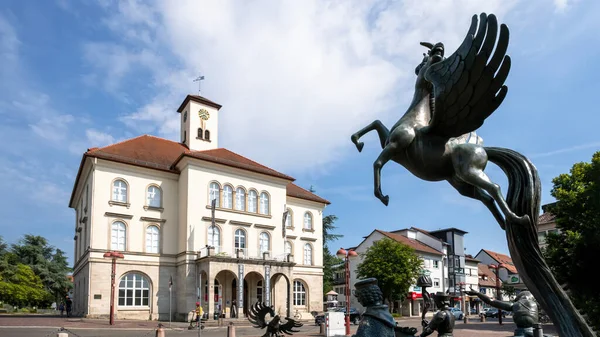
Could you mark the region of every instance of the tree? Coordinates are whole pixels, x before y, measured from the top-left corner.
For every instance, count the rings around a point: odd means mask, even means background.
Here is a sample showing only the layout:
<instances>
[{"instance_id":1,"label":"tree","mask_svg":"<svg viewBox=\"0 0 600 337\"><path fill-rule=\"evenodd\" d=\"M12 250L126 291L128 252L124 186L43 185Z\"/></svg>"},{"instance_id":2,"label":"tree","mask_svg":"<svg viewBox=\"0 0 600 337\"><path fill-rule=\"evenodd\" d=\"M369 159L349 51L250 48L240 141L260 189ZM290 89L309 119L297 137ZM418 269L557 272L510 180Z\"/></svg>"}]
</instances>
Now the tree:
<instances>
[{"instance_id":1,"label":"tree","mask_svg":"<svg viewBox=\"0 0 600 337\"><path fill-rule=\"evenodd\" d=\"M414 249L408 246L385 237L384 239L377 241L362 254L363 261L358 265L357 273L358 278L368 278L372 277L377 278L379 286L383 294L384 299L390 304L390 310L392 310L393 301L405 298L408 293L409 288L414 284L421 271L423 264L422 259L416 254Z\"/></svg>"},{"instance_id":2,"label":"tree","mask_svg":"<svg viewBox=\"0 0 600 337\"><path fill-rule=\"evenodd\" d=\"M590 279L590 268L597 264L596 257L600 255L600 190L600 151L594 154L590 163L584 162L574 164L569 173L562 174L553 179L553 188L550 193L558 201L548 210L556 216L557 227L561 233L552 233L548 235L544 252L545 257L557 280L562 284L566 284L569 295L575 304L584 314L595 330L600 330L600 295L594 280Z\"/></svg>"},{"instance_id":3,"label":"tree","mask_svg":"<svg viewBox=\"0 0 600 337\"><path fill-rule=\"evenodd\" d=\"M49 305L52 301L52 296L45 290L40 277L35 274L30 266L21 263L13 265L10 271L6 270L0 276L0 300L21 307L29 305L32 306L40 306L44 307Z\"/></svg>"},{"instance_id":4,"label":"tree","mask_svg":"<svg viewBox=\"0 0 600 337\"><path fill-rule=\"evenodd\" d=\"M56 301L64 297L72 285L67 279L67 275L71 270L68 266L68 262L64 252L49 245L47 240L44 237L27 234L16 244L12 244L12 252L17 258L18 262L30 267L36 275L40 278L45 289L54 296Z\"/></svg>"}]
</instances>

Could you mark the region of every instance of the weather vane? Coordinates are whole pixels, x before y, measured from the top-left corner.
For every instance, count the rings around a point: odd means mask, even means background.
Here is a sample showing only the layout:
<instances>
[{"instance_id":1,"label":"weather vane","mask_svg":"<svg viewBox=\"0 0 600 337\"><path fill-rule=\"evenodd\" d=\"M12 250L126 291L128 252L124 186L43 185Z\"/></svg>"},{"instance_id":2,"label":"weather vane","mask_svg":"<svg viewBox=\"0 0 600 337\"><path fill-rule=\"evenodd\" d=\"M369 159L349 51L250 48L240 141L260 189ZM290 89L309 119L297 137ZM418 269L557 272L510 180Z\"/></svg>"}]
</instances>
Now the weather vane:
<instances>
[{"instance_id":1,"label":"weather vane","mask_svg":"<svg viewBox=\"0 0 600 337\"><path fill-rule=\"evenodd\" d=\"M193 82L198 82L198 95L202 94L201 93L201 81L205 79L206 78L202 75L198 76L195 80L194 78Z\"/></svg>"}]
</instances>

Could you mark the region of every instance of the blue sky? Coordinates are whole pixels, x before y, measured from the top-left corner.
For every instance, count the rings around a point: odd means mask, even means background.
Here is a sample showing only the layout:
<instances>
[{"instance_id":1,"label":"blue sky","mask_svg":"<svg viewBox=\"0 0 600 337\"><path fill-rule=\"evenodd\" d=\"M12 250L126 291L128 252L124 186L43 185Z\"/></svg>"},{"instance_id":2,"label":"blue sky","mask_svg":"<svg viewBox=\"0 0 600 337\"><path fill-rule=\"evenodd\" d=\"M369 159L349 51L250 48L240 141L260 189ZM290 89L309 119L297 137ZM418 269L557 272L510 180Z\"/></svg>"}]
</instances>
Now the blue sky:
<instances>
[{"instance_id":1,"label":"blue sky","mask_svg":"<svg viewBox=\"0 0 600 337\"><path fill-rule=\"evenodd\" d=\"M11 243L27 233L45 235L53 245L73 254L74 215L67 205L82 153L89 147L102 146L145 133L176 140L179 124L176 109L187 93L196 93L195 76L205 75L201 94L224 105L220 113L220 145L293 176L304 187L314 186L317 193L333 202L324 213L338 215L338 232L345 236L332 247L355 245L374 229L391 230L414 226L429 230L455 226L469 232L466 239L467 252L475 254L482 248L507 253L504 234L484 207L476 201L463 198L446 183L424 183L393 162L383 169L383 191L391 197L387 208L372 195L372 164L379 152L375 133L364 137L366 147L360 155L349 140L351 134L376 118L391 126L406 108L414 81L414 69L423 56L419 41L444 42L448 51L453 51L465 35L472 15L483 11L495 13L512 30L509 51L513 64L507 83L510 91L503 104L478 131L486 145L508 147L528 155L538 167L543 184L543 203L550 202L551 179L580 161L588 161L599 147L597 103L600 42L599 2L579 0L444 1L421 4L417 1L294 1L272 2L144 1L5 1L0 9L0 165L0 234ZM489 166L489 175L506 189L506 180L499 169Z\"/></svg>"}]
</instances>

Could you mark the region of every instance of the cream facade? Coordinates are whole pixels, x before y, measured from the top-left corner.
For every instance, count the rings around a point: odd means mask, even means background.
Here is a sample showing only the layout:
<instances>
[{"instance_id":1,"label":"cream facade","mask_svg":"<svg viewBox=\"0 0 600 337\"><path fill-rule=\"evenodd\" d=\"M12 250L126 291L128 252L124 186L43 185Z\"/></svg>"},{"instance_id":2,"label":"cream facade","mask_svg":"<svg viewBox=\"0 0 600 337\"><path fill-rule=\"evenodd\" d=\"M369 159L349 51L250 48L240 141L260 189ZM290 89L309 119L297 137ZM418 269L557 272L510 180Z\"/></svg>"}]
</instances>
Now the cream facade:
<instances>
[{"instance_id":1,"label":"cream facade","mask_svg":"<svg viewBox=\"0 0 600 337\"><path fill-rule=\"evenodd\" d=\"M218 148L218 117L220 105L199 96L188 96L177 111L181 113L181 138L179 143L151 136L142 136L102 148L90 148L83 157L69 206L75 210L74 265L74 313L90 317L103 317L109 315L111 288L111 260L102 256L108 251L120 251L125 257L116 261L115 284L115 313L117 318L155 319L168 320L170 311L173 319L185 319L199 301L211 319L214 312L231 318L234 302L239 317L254 303L263 302L273 305L277 313L291 315L295 311L308 312L322 310L322 212L329 202L293 184L292 178L227 150ZM216 205L213 218L211 206L214 199Z\"/></svg>"}]
</instances>

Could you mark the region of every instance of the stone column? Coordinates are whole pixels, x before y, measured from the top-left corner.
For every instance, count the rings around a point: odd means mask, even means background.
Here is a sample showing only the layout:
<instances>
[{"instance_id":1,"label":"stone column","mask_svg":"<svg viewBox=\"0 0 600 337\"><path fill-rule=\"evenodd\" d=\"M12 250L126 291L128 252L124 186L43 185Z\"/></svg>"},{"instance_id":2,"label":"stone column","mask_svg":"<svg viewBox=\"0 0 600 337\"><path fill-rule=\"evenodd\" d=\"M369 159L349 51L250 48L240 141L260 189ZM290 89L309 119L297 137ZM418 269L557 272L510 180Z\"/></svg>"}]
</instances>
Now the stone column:
<instances>
[{"instance_id":1,"label":"stone column","mask_svg":"<svg viewBox=\"0 0 600 337\"><path fill-rule=\"evenodd\" d=\"M244 292L244 264L239 262L238 267L238 287L237 292L238 290L237 299L237 309L238 319L242 314L243 316L244 300L243 296Z\"/></svg>"},{"instance_id":2,"label":"stone column","mask_svg":"<svg viewBox=\"0 0 600 337\"><path fill-rule=\"evenodd\" d=\"M213 316L215 308L214 294L215 290L214 285L214 277L212 273L207 273L208 289L207 288L208 294L207 292L208 302L208 309L207 311L208 315L208 319L213 319Z\"/></svg>"},{"instance_id":3,"label":"stone column","mask_svg":"<svg viewBox=\"0 0 600 337\"><path fill-rule=\"evenodd\" d=\"M293 286L294 286L293 282L294 282L292 277L290 274L288 281L288 291L286 302L287 300L286 306L287 304L287 317L292 317L293 296Z\"/></svg>"},{"instance_id":4,"label":"stone column","mask_svg":"<svg viewBox=\"0 0 600 337\"><path fill-rule=\"evenodd\" d=\"M266 264L265 267L265 283L263 293L264 291L264 296L266 305L269 306L271 305L270 294L271 296L270 281L271 277L270 276L270 265Z\"/></svg>"}]
</instances>

